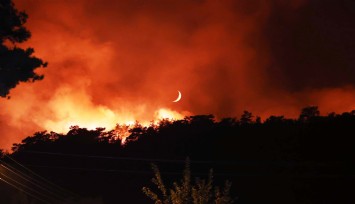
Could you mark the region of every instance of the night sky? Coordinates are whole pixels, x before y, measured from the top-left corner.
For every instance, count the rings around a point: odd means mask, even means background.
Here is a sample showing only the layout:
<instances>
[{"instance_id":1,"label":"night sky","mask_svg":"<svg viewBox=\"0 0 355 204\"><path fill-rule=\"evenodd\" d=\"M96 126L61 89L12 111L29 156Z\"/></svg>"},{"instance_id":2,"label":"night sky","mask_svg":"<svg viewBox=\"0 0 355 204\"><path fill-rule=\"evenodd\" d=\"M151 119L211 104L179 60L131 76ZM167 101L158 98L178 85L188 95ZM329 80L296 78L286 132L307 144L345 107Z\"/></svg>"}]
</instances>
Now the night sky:
<instances>
[{"instance_id":1,"label":"night sky","mask_svg":"<svg viewBox=\"0 0 355 204\"><path fill-rule=\"evenodd\" d=\"M32 33L32 38L21 46L34 48L36 56L48 61L48 67L37 71L46 75L43 81L21 84L10 92L11 100L0 99L0 148L8 148L25 137L41 130L67 131L69 126L78 125L90 128L101 126L112 128L117 122L124 123L137 120L144 123L166 116L178 118L193 114L215 114L217 118L238 116L246 109L265 119L270 115L284 115L288 117L297 117L302 107L310 105L318 105L322 114L355 110L355 0L227 0L223 1L211 0L127 0L123 1L95 0L16 0L15 5L20 10L25 10L29 16L26 26ZM182 100L173 104L179 89L182 93Z\"/></svg>"}]
</instances>

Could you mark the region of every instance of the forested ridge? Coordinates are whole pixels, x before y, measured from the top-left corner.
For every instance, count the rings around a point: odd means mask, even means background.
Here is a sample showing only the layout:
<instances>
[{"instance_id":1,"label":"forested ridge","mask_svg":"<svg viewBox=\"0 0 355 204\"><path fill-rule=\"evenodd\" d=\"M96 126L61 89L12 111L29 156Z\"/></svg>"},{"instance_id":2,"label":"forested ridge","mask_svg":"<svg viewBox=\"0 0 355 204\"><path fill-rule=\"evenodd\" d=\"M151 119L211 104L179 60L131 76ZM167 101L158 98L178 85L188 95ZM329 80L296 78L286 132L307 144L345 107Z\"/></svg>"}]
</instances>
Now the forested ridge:
<instances>
[{"instance_id":1,"label":"forested ridge","mask_svg":"<svg viewBox=\"0 0 355 204\"><path fill-rule=\"evenodd\" d=\"M150 168L150 163L155 163L161 168L162 174L168 181L179 177L183 168L185 158L189 157L191 161L191 169L193 177L206 177L209 169L213 167L215 174L215 183L221 183L226 179L232 181L232 193L238 198L236 203L333 203L337 201L354 201L351 195L354 188L344 187L354 183L354 161L355 151L354 147L355 111L338 114L333 113L326 116L321 116L317 107L307 107L302 110L299 119L288 119L281 116L271 116L263 121L246 110L240 118L225 118L217 121L213 115L198 115L175 121L163 120L158 124L145 127L137 123L126 132L124 126L119 126L114 130L106 130L102 127L92 131L74 125L67 134L42 131L26 138L20 144L14 144L11 157L22 164L59 185L85 196L94 196L101 197L105 203L115 203L118 199L124 203L150 203L141 191L142 186L149 186L153 174ZM123 145L120 139L120 134L129 134ZM3 161L12 162L4 157Z\"/></svg>"}]
</instances>

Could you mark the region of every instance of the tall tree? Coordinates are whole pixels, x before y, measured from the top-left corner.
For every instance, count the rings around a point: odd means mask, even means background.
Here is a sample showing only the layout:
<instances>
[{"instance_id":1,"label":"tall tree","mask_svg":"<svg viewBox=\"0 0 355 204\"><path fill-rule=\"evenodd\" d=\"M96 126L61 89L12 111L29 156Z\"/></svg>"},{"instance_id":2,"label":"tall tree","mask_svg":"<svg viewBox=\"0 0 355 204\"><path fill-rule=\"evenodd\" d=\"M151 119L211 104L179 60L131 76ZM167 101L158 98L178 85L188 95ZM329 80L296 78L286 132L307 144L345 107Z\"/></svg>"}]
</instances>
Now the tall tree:
<instances>
[{"instance_id":1,"label":"tall tree","mask_svg":"<svg viewBox=\"0 0 355 204\"><path fill-rule=\"evenodd\" d=\"M39 67L45 67L48 65L43 60L31 55L35 52L33 48L28 48L24 49L17 47L17 44L24 42L31 37L31 32L23 25L26 23L28 16L25 12L21 11L21 12L16 9L12 0L0 0L0 97L5 97L9 95L10 89L14 88L21 82L33 82L38 80L42 80L44 76L34 72L35 69Z\"/></svg>"},{"instance_id":2,"label":"tall tree","mask_svg":"<svg viewBox=\"0 0 355 204\"><path fill-rule=\"evenodd\" d=\"M251 112L247 111L244 111L242 115L240 120L241 124L248 124L252 122L252 118L254 117Z\"/></svg>"},{"instance_id":3,"label":"tall tree","mask_svg":"<svg viewBox=\"0 0 355 204\"><path fill-rule=\"evenodd\" d=\"M304 121L306 121L312 118L316 117L320 115L320 110L319 112L318 106L310 106L303 108L301 111L301 113L299 117L299 120Z\"/></svg>"}]
</instances>

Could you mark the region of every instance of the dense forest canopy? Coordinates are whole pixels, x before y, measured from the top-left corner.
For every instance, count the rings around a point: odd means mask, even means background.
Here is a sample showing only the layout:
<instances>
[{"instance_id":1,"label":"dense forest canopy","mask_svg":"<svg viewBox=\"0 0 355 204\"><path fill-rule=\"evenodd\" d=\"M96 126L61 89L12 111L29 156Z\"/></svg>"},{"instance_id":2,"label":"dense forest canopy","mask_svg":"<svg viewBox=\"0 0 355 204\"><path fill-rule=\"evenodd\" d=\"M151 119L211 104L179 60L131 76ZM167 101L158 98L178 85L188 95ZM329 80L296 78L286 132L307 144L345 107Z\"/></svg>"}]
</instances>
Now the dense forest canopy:
<instances>
[{"instance_id":1,"label":"dense forest canopy","mask_svg":"<svg viewBox=\"0 0 355 204\"><path fill-rule=\"evenodd\" d=\"M192 172L199 176L207 176L198 172L207 172L211 167L215 170L217 182L228 178L235 184L232 188L240 198L240 203L259 202L269 200L276 202L297 203L297 199L301 200L310 200L314 203L320 203L328 199L339 200L351 199L342 186L354 181L346 176L353 175L353 159L355 155L354 138L351 133L355 131L355 111L338 114L332 113L327 116L321 116L317 107L307 107L302 110L299 119L288 119L281 116L271 116L263 122L247 111L239 118L226 118L216 121L213 115L198 115L175 121L163 120L158 124L145 127L137 123L129 129L129 134L123 146L119 134L127 134L122 131L123 126L118 126L117 130L106 130L102 128L91 130L74 126L65 134L43 131L26 138L20 144L14 144L12 156L25 165L58 183L85 195L93 195L102 196L106 203L115 203L115 191L123 191L120 199L127 201L137 199L137 203L147 202L146 198L140 192L142 185L149 185L150 168L148 163L155 162L160 166L163 173L172 179L182 167L185 157L191 157ZM318 194L329 194L331 198L324 198ZM296 198L289 195L296 192Z\"/></svg>"}]
</instances>

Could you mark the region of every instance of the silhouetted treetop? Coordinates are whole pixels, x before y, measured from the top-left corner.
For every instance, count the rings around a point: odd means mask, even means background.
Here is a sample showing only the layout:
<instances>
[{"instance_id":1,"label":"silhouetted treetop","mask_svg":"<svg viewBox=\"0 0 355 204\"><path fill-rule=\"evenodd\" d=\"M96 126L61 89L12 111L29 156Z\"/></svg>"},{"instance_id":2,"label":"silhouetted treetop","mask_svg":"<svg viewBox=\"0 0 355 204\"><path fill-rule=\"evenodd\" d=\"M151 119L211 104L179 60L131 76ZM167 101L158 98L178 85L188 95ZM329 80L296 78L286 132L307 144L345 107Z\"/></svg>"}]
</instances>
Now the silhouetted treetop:
<instances>
[{"instance_id":1,"label":"silhouetted treetop","mask_svg":"<svg viewBox=\"0 0 355 204\"><path fill-rule=\"evenodd\" d=\"M316 117L320 115L320 110L319 112L318 106L310 106L306 107L301 110L301 115L300 113L299 119L302 121L306 121L312 118Z\"/></svg>"},{"instance_id":2,"label":"silhouetted treetop","mask_svg":"<svg viewBox=\"0 0 355 204\"><path fill-rule=\"evenodd\" d=\"M158 125L152 123L148 128L137 123L131 126L119 125L114 129L108 131L103 128L91 130L74 126L65 134L42 131L26 138L20 144L14 144L12 156L45 176L87 195L101 194L106 202L111 204L117 203L117 194L121 192L119 197L122 203L148 203L145 197L140 198L139 188L149 181L150 175L149 162L153 161L159 164L162 173L168 182L176 180L176 171L179 167L179 162L188 156L194 163L193 167L197 177L203 177L202 173L211 168L216 170L216 184L224 180L223 175L230 177L232 182L242 187L237 194L245 198L241 190L250 184L250 196L260 198L257 202L243 202L247 203L262 203L267 195L274 193L277 198L284 195L283 201L276 199L274 203L296 203L288 196L295 191L295 186L301 185L299 191L307 187L307 193L297 193L303 197L299 203L306 203L311 200L322 199L325 194L338 199L344 191L341 187L353 183L355 149L354 147L355 139L352 134L355 130L355 111L321 116L316 106L302 109L299 119L289 119L283 116L271 116L263 122L258 122L251 120L252 114L246 111L241 119L231 118L216 120L213 115L204 115L190 116L178 121L162 120ZM308 192L319 192L321 196L308 194ZM353 189L349 189L349 194L353 200ZM120 144L123 137L126 137L124 145ZM312 186L308 181L314 177ZM310 203L328 203L323 201ZM277 192L283 192L286 188L290 189L284 193ZM240 182L245 179L244 183Z\"/></svg>"},{"instance_id":3,"label":"silhouetted treetop","mask_svg":"<svg viewBox=\"0 0 355 204\"><path fill-rule=\"evenodd\" d=\"M46 67L47 63L42 61L42 59L32 56L34 49L30 48L24 49L16 47L16 43L21 43L29 39L31 35L29 30L27 30L24 26L28 17L25 12L19 12L14 6L13 0L0 0L0 97L4 97L8 96L10 89L15 88L19 82L33 82L38 80L42 80L44 76L34 72L35 69L39 67Z\"/></svg>"},{"instance_id":4,"label":"silhouetted treetop","mask_svg":"<svg viewBox=\"0 0 355 204\"><path fill-rule=\"evenodd\" d=\"M22 11L23 12L20 12L15 8L13 3L12 0L1 0L0 3L0 41L2 44L5 40L9 40L14 43L20 43L26 41L31 35L29 31L23 26L26 22L28 17L26 13Z\"/></svg>"},{"instance_id":5,"label":"silhouetted treetop","mask_svg":"<svg viewBox=\"0 0 355 204\"><path fill-rule=\"evenodd\" d=\"M241 118L240 120L241 124L248 124L252 122L252 118L254 117L251 112L247 111L243 111L243 115L242 113Z\"/></svg>"},{"instance_id":6,"label":"silhouetted treetop","mask_svg":"<svg viewBox=\"0 0 355 204\"><path fill-rule=\"evenodd\" d=\"M272 116L274 115L270 116L270 117L266 119L265 123L281 123L285 120L284 116Z\"/></svg>"}]
</instances>

